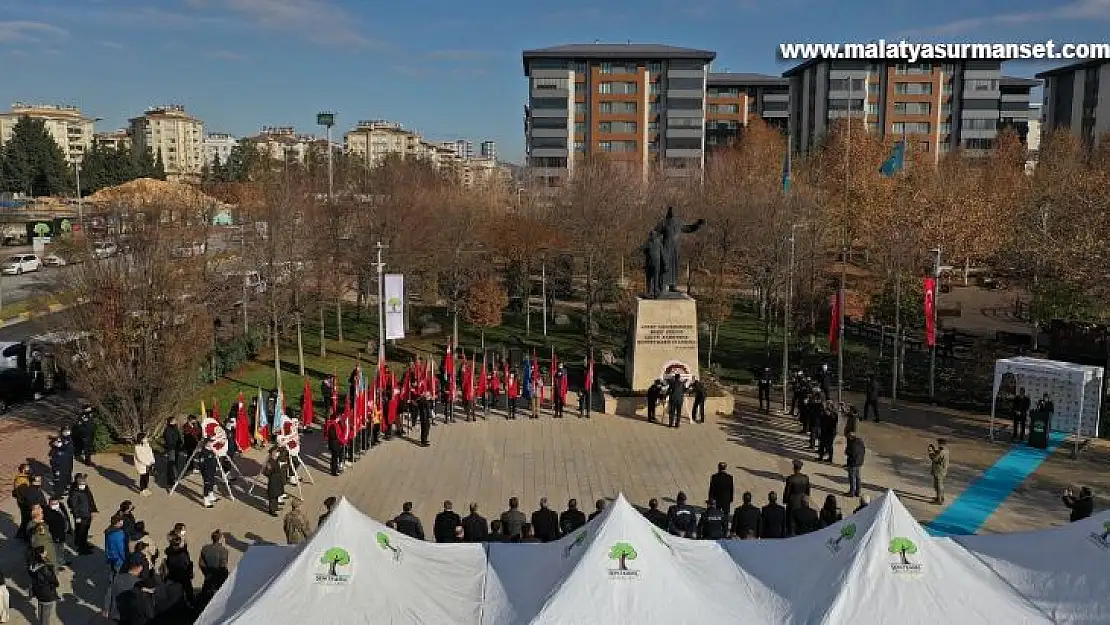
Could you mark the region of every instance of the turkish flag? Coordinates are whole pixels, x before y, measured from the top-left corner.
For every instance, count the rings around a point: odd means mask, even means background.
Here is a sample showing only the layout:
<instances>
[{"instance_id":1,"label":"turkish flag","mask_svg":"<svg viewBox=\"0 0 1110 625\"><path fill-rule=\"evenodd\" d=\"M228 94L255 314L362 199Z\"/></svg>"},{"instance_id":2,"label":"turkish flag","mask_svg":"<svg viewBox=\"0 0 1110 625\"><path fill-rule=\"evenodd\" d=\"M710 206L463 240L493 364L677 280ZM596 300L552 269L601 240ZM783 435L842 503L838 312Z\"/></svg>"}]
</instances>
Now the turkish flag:
<instances>
[{"instance_id":1,"label":"turkish flag","mask_svg":"<svg viewBox=\"0 0 1110 625\"><path fill-rule=\"evenodd\" d=\"M301 416L303 425L308 426L314 424L314 408L310 384L306 376L304 384L304 388L302 398L302 405Z\"/></svg>"},{"instance_id":2,"label":"turkish flag","mask_svg":"<svg viewBox=\"0 0 1110 625\"><path fill-rule=\"evenodd\" d=\"M591 390L594 383L594 359L592 353L589 359L585 376L584 389L588 394Z\"/></svg>"},{"instance_id":3,"label":"turkish flag","mask_svg":"<svg viewBox=\"0 0 1110 625\"><path fill-rule=\"evenodd\" d=\"M480 373L477 382L477 395L481 397L485 396L487 392L487 378L486 357L484 352Z\"/></svg>"},{"instance_id":4,"label":"turkish flag","mask_svg":"<svg viewBox=\"0 0 1110 625\"><path fill-rule=\"evenodd\" d=\"M456 386L455 365L452 347L448 346L446 354L444 369L447 380L447 402L454 403L457 389Z\"/></svg>"},{"instance_id":5,"label":"turkish flag","mask_svg":"<svg viewBox=\"0 0 1110 625\"><path fill-rule=\"evenodd\" d=\"M923 281L924 301L925 329L925 337L926 345L930 347L935 347L935 311L936 279L933 277L925 277Z\"/></svg>"},{"instance_id":6,"label":"turkish flag","mask_svg":"<svg viewBox=\"0 0 1110 625\"><path fill-rule=\"evenodd\" d=\"M239 392L236 419L235 435L236 445L240 451L245 451L251 449L250 424L243 395Z\"/></svg>"},{"instance_id":7,"label":"turkish flag","mask_svg":"<svg viewBox=\"0 0 1110 625\"><path fill-rule=\"evenodd\" d=\"M842 309L843 291L838 290L833 302L831 309L831 317L828 341L829 341L830 353L837 353L839 349L839 342L840 324Z\"/></svg>"}]
</instances>

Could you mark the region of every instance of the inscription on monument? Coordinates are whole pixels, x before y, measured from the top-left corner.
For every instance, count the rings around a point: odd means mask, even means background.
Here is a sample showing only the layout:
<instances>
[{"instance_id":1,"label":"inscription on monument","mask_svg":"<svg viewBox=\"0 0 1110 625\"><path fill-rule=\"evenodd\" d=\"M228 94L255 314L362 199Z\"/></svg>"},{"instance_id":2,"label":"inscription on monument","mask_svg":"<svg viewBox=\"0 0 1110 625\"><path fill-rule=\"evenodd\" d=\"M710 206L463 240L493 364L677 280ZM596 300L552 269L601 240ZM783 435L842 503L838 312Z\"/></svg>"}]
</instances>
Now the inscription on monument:
<instances>
[{"instance_id":1,"label":"inscription on monument","mask_svg":"<svg viewBox=\"0 0 1110 625\"><path fill-rule=\"evenodd\" d=\"M636 339L636 346L644 346L674 348L697 348L697 330L695 324L645 324L640 326Z\"/></svg>"}]
</instances>

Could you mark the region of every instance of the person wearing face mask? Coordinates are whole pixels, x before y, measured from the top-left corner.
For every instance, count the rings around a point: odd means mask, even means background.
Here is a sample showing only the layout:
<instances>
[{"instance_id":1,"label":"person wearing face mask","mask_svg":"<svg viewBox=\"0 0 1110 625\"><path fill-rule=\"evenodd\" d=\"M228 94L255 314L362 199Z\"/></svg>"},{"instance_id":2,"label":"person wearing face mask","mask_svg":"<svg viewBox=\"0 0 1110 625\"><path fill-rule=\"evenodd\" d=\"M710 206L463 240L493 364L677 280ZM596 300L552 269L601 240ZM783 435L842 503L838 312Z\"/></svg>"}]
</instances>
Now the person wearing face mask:
<instances>
[{"instance_id":1,"label":"person wearing face mask","mask_svg":"<svg viewBox=\"0 0 1110 625\"><path fill-rule=\"evenodd\" d=\"M53 491L55 495L61 496L68 491L72 479L73 467L73 454L61 437L53 437L51 441L51 446L49 454L49 461L52 473Z\"/></svg>"},{"instance_id":2,"label":"person wearing face mask","mask_svg":"<svg viewBox=\"0 0 1110 625\"><path fill-rule=\"evenodd\" d=\"M93 547L89 541L89 535L93 515L98 512L92 492L88 488L86 475L77 473L75 486L71 491L68 498L69 509L72 515L74 523L75 547L80 555L87 555L93 552Z\"/></svg>"},{"instance_id":3,"label":"person wearing face mask","mask_svg":"<svg viewBox=\"0 0 1110 625\"><path fill-rule=\"evenodd\" d=\"M70 531L70 520L68 511L59 498L53 496L44 512L43 516L53 542L56 556L54 561L60 566L66 566L70 563L66 560L65 551L66 537Z\"/></svg>"},{"instance_id":4,"label":"person wearing face mask","mask_svg":"<svg viewBox=\"0 0 1110 625\"><path fill-rule=\"evenodd\" d=\"M85 406L79 416L75 425L72 430L75 455L87 466L92 466L91 456L93 451L93 442L95 431L95 424L93 420L93 410L91 406Z\"/></svg>"},{"instance_id":5,"label":"person wearing face mask","mask_svg":"<svg viewBox=\"0 0 1110 625\"><path fill-rule=\"evenodd\" d=\"M134 453L133 460L134 466L139 476L139 483L138 488L142 496L150 496L149 486L150 476L150 472L154 469L155 461L154 454L150 444L148 436L144 433L139 433L138 442L134 447Z\"/></svg>"}]
</instances>

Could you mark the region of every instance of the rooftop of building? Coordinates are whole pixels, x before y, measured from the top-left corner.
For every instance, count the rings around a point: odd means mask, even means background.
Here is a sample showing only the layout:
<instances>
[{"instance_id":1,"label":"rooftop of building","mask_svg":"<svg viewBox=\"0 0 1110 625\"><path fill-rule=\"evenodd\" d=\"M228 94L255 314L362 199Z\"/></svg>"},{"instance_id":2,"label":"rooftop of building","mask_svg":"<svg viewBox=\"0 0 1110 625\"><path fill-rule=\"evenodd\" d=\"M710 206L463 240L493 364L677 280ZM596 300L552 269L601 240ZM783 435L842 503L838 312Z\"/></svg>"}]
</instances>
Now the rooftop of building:
<instances>
[{"instance_id":1,"label":"rooftop of building","mask_svg":"<svg viewBox=\"0 0 1110 625\"><path fill-rule=\"evenodd\" d=\"M774 76L755 73L731 72L710 72L706 81L708 86L789 86L789 80L779 76Z\"/></svg>"},{"instance_id":2,"label":"rooftop of building","mask_svg":"<svg viewBox=\"0 0 1110 625\"><path fill-rule=\"evenodd\" d=\"M1027 87L1032 88L1040 85L1042 81L1034 79L1008 76L1003 76L1000 81L1000 85L1004 87Z\"/></svg>"},{"instance_id":3,"label":"rooftop of building","mask_svg":"<svg viewBox=\"0 0 1110 625\"><path fill-rule=\"evenodd\" d=\"M165 105L153 106L146 109L141 116L132 119L151 118L172 118L185 120L199 122L200 120L188 114L183 105L174 104L172 105Z\"/></svg>"},{"instance_id":4,"label":"rooftop of building","mask_svg":"<svg viewBox=\"0 0 1110 625\"><path fill-rule=\"evenodd\" d=\"M84 115L77 106L69 105L15 102L11 106L11 111L0 113L3 116L26 116L45 117L61 117L69 119L77 119L87 121L96 121Z\"/></svg>"},{"instance_id":5,"label":"rooftop of building","mask_svg":"<svg viewBox=\"0 0 1110 625\"><path fill-rule=\"evenodd\" d=\"M626 43L622 44L601 43L589 44L570 44L522 51L525 72L527 72L529 60L545 58L595 60L635 60L646 59L650 60L685 59L702 60L709 62L716 58L716 52L712 51L657 44Z\"/></svg>"},{"instance_id":6,"label":"rooftop of building","mask_svg":"<svg viewBox=\"0 0 1110 625\"><path fill-rule=\"evenodd\" d=\"M1036 74L1036 78L1043 79L1095 67L1101 66L1105 64L1110 63L1110 59L1092 59L1071 64L1055 68Z\"/></svg>"},{"instance_id":7,"label":"rooftop of building","mask_svg":"<svg viewBox=\"0 0 1110 625\"><path fill-rule=\"evenodd\" d=\"M891 58L879 60L853 59L832 59L819 57L804 61L784 71L782 76L788 78L800 73L813 66L825 62L832 62L837 64L838 68L853 69L864 69L873 64L883 65L900 64L906 64L912 66L918 66L924 64L930 65L955 64L964 65L971 69L988 68L995 65L1001 66L1002 61L975 59L951 60L922 60L912 63L905 59L899 59Z\"/></svg>"}]
</instances>

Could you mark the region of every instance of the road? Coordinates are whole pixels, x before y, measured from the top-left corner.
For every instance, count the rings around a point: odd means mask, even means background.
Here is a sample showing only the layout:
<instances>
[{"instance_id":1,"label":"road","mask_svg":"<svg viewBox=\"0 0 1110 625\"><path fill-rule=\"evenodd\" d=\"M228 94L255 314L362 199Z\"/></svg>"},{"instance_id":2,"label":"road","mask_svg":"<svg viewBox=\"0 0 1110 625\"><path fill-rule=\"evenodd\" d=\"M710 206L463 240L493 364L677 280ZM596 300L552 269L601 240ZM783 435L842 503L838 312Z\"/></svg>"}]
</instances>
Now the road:
<instances>
[{"instance_id":1,"label":"road","mask_svg":"<svg viewBox=\"0 0 1110 625\"><path fill-rule=\"evenodd\" d=\"M64 313L61 312L38 316L29 321L12 325L0 329L0 342L19 342L29 337L58 329Z\"/></svg>"}]
</instances>

